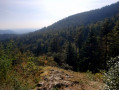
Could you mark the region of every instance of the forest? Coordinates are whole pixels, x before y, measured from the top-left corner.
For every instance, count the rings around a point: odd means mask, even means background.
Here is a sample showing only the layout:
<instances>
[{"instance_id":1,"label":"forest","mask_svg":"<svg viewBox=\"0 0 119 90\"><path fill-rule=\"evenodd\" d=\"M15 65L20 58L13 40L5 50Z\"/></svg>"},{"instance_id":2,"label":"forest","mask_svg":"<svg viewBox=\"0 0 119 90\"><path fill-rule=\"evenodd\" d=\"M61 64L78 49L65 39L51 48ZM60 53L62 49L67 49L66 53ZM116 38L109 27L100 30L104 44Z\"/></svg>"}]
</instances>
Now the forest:
<instances>
[{"instance_id":1,"label":"forest","mask_svg":"<svg viewBox=\"0 0 119 90\"><path fill-rule=\"evenodd\" d=\"M20 89L21 90L26 90L29 86L20 84L23 82L25 83L27 82L23 79L29 80L31 78L36 81L40 79L38 77L37 80L32 77L36 76L37 77L41 72L41 67L38 66L52 66L62 68L66 70L72 70L78 72L86 72L88 71L94 73L92 74L104 72L108 72L113 65L119 61L118 54L119 56L119 1L118 3L107 6L100 9L90 11L74 15L66 18L57 22L52 25L30 33L21 35L0 35L0 89L1 89L6 86L9 88L17 88L14 90L18 90L19 87ZM109 64L110 60L111 60L112 64ZM119 78L117 78L116 77L117 83ZM117 71L117 76L119 73L119 71ZM114 61L112 59L115 58ZM107 89L105 90L109 90L111 89ZM113 89L111 90L115 90L117 89ZM119 64L116 65L119 66ZM118 87L118 82L117 85Z\"/></svg>"}]
</instances>

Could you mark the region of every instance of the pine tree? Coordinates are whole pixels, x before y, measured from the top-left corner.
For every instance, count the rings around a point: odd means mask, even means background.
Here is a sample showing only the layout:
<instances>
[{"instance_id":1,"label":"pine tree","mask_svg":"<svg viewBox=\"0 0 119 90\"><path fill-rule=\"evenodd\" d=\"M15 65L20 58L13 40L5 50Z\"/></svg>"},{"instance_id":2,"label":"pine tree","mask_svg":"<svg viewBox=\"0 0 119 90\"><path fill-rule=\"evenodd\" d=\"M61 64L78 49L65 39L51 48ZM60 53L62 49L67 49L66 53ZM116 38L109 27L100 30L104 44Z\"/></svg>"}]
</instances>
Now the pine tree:
<instances>
[{"instance_id":1,"label":"pine tree","mask_svg":"<svg viewBox=\"0 0 119 90\"><path fill-rule=\"evenodd\" d=\"M101 38L100 42L102 43L100 45L102 49L102 55L103 59L104 63L103 61L104 65L103 68L104 66L107 71L107 66L106 68L107 64L106 63L109 58L108 55L108 42L109 44L108 39L108 34L111 30L110 29L110 23L109 19L106 19L104 22L103 26L102 26L100 38Z\"/></svg>"},{"instance_id":2,"label":"pine tree","mask_svg":"<svg viewBox=\"0 0 119 90\"><path fill-rule=\"evenodd\" d=\"M77 70L77 66L76 68L77 64L76 66L77 60L76 56L77 58L76 54L76 50L75 52L74 47L72 47L72 45L69 41L66 48L66 62L68 65L73 67L73 70Z\"/></svg>"},{"instance_id":3,"label":"pine tree","mask_svg":"<svg viewBox=\"0 0 119 90\"><path fill-rule=\"evenodd\" d=\"M91 30L89 34L89 36L87 42L85 42L84 46L82 48L80 53L82 53L80 55L79 68L80 66L79 70L84 71L90 70L91 71L95 73L96 71L97 73L100 68L101 61L100 60L100 52L98 44L95 36L94 35L93 30Z\"/></svg>"},{"instance_id":4,"label":"pine tree","mask_svg":"<svg viewBox=\"0 0 119 90\"><path fill-rule=\"evenodd\" d=\"M111 38L109 48L109 53L110 57L117 57L115 56L119 55L119 21L117 21L115 26L113 30L110 34L110 38L109 36L110 40Z\"/></svg>"}]
</instances>

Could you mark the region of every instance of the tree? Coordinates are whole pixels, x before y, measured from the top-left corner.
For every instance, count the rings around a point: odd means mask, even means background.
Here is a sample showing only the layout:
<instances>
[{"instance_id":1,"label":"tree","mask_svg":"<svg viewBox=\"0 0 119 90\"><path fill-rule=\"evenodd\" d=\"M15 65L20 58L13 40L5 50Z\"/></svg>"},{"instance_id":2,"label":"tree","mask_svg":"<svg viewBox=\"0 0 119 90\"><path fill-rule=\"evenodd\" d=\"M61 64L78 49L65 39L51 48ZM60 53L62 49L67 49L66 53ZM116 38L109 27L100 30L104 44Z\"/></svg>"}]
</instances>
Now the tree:
<instances>
[{"instance_id":1,"label":"tree","mask_svg":"<svg viewBox=\"0 0 119 90\"><path fill-rule=\"evenodd\" d=\"M11 50L12 46L11 48L12 43L10 42L7 46L7 48L4 48L2 44L0 46L0 81L6 82L9 77L9 73L12 68L12 64L13 58L11 51L12 52Z\"/></svg>"},{"instance_id":2,"label":"tree","mask_svg":"<svg viewBox=\"0 0 119 90\"><path fill-rule=\"evenodd\" d=\"M73 67L73 70L77 70L77 58L76 53L73 47L72 46L72 45L69 41L66 48L66 62L68 65Z\"/></svg>"},{"instance_id":3,"label":"tree","mask_svg":"<svg viewBox=\"0 0 119 90\"><path fill-rule=\"evenodd\" d=\"M104 65L106 70L107 66L106 68L107 64L106 63L108 59L109 59L108 54L108 34L111 30L110 23L109 19L106 19L104 22L104 23L101 30L101 36L100 34L101 42L100 40L101 44L100 45L102 49L102 53L103 51L102 55L104 59L104 63L105 63Z\"/></svg>"},{"instance_id":4,"label":"tree","mask_svg":"<svg viewBox=\"0 0 119 90\"><path fill-rule=\"evenodd\" d=\"M100 51L95 35L94 37L94 33L92 29L89 34L87 42L86 41L82 48L80 54L79 66L79 70L84 71L90 70L91 71L94 73L100 71L98 70L102 68L99 68L103 65L101 65L100 56Z\"/></svg>"},{"instance_id":5,"label":"tree","mask_svg":"<svg viewBox=\"0 0 119 90\"><path fill-rule=\"evenodd\" d=\"M112 32L111 32L109 37L110 39L109 52L110 57L117 57L115 56L119 55L119 21L117 21L115 26Z\"/></svg>"}]
</instances>

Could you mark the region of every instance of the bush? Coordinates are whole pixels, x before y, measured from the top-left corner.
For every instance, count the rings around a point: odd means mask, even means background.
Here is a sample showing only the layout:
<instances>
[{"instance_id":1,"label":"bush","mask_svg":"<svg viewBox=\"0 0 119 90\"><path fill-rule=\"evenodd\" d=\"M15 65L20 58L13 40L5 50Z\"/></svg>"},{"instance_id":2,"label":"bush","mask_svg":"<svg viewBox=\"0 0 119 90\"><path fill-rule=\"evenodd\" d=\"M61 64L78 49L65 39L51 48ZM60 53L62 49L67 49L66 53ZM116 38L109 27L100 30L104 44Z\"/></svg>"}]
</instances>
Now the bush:
<instances>
[{"instance_id":1,"label":"bush","mask_svg":"<svg viewBox=\"0 0 119 90\"><path fill-rule=\"evenodd\" d=\"M4 48L1 44L0 47L0 84L4 82L8 81L9 77L10 77L10 73L12 68L12 63L13 59L14 58L10 57L11 56L10 51L10 49L9 48L5 49Z\"/></svg>"},{"instance_id":2,"label":"bush","mask_svg":"<svg viewBox=\"0 0 119 90\"><path fill-rule=\"evenodd\" d=\"M107 62L107 64L109 68L108 72L105 74L105 77L106 81L105 79L106 83L106 87L105 90L119 90L119 56L118 56L114 58L113 58Z\"/></svg>"},{"instance_id":3,"label":"bush","mask_svg":"<svg viewBox=\"0 0 119 90\"><path fill-rule=\"evenodd\" d=\"M44 56L34 57L30 57L29 60L30 61L34 62L36 65L41 66L57 66L57 64L54 60L54 58L49 56L43 55Z\"/></svg>"}]
</instances>

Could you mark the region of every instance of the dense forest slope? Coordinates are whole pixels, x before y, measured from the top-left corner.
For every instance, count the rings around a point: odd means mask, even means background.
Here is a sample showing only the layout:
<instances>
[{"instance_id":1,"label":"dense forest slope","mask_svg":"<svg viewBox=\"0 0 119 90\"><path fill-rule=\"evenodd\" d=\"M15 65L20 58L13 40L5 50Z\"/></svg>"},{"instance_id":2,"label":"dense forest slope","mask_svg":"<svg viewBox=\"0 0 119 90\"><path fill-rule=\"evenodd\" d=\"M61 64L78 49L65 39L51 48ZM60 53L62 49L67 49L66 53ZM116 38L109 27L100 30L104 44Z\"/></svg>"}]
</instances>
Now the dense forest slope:
<instances>
[{"instance_id":1,"label":"dense forest slope","mask_svg":"<svg viewBox=\"0 0 119 90\"><path fill-rule=\"evenodd\" d=\"M105 84L100 82L94 81L93 83L85 77L86 73L85 74L73 72L73 76L68 70L80 72L88 72L88 76L93 80L95 78L103 82L103 72L107 72L107 76L108 80L104 82L106 82L108 90L116 90L115 87L118 88L119 81L118 75L119 69L118 65L119 57L119 2L103 8L82 13L71 16L57 22L50 26L28 34L20 35L0 35L1 42L0 43L0 89L3 90L11 89L20 90L27 90L36 88L37 89L49 87L57 83L58 85L55 86L54 89L64 88L68 85L69 89L75 89L79 87L81 89L93 90L100 89L98 85L102 86ZM45 69L45 66L51 66L51 69ZM50 81L54 81L54 79L57 79L55 83L50 83ZM59 68L63 68L67 71L61 70L63 69L59 70ZM59 87L59 83L64 86ZM54 67L58 67L55 71ZM2 37L7 37L6 40ZM82 78L86 78L86 81L83 79ZM80 77L81 74L84 77ZM70 84L66 84L67 81ZM95 89L93 85L96 85ZM38 81L42 80L41 83ZM77 82L77 77L79 79ZM116 70L116 72L113 71Z\"/></svg>"},{"instance_id":2,"label":"dense forest slope","mask_svg":"<svg viewBox=\"0 0 119 90\"><path fill-rule=\"evenodd\" d=\"M108 6L98 9L89 11L73 15L63 19L64 20L61 20L55 23L47 28L48 30L51 29L51 30L54 29L56 30L64 28L77 27L75 26L87 25L91 23L94 23L98 21L104 20L105 18L109 18L119 13L119 2L116 3L111 5L108 5Z\"/></svg>"},{"instance_id":3,"label":"dense forest slope","mask_svg":"<svg viewBox=\"0 0 119 90\"><path fill-rule=\"evenodd\" d=\"M14 34L0 34L0 41L8 40L14 38L19 36L15 34Z\"/></svg>"},{"instance_id":4,"label":"dense forest slope","mask_svg":"<svg viewBox=\"0 0 119 90\"><path fill-rule=\"evenodd\" d=\"M52 25L47 27L47 28L45 27L39 30L37 30L36 33L35 32L33 33L32 34L32 35L43 31L43 32L47 30L57 30L66 29L70 28L68 29L75 28L81 26L85 25L84 26L92 23L96 23L97 21L101 21L105 19L105 18L109 18L113 16L114 16L119 13L119 2L117 2L117 3L103 7L104 8L89 11L73 15L63 19L57 22ZM1 34L0 37L2 37L2 40L4 40L14 36L15 35L7 35L10 37L3 36L5 37L1 36ZM5 33L3 34L7 34L9 33ZM13 32L12 34L14 34Z\"/></svg>"},{"instance_id":5,"label":"dense forest slope","mask_svg":"<svg viewBox=\"0 0 119 90\"><path fill-rule=\"evenodd\" d=\"M63 68L67 67L66 63L67 64L72 67L73 70L79 71L85 71L90 70L94 72L96 72L100 70L105 69L106 61L108 58L117 56L119 52L118 41L118 34L119 8L119 2L116 3L99 9L90 11L74 15L59 21L56 23L46 28L44 28L35 32L23 35L20 36L22 37L17 37L12 39L20 50L22 52L30 51L36 56L42 55L44 54L49 56L53 56L55 61ZM10 40L6 40L5 43L8 41ZM84 64L86 65L84 67L83 63Z\"/></svg>"}]
</instances>

